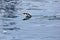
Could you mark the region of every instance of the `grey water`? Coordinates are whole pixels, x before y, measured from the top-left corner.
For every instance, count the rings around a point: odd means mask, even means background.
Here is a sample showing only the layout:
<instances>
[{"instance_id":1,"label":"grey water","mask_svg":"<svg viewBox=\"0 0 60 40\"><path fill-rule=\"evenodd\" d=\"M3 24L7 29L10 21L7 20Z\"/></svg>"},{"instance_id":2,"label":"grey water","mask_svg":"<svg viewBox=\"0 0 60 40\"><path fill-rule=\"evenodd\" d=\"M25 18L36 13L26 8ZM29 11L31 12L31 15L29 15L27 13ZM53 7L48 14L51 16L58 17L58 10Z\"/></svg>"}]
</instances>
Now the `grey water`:
<instances>
[{"instance_id":1,"label":"grey water","mask_svg":"<svg viewBox=\"0 0 60 40\"><path fill-rule=\"evenodd\" d=\"M0 0L0 40L60 40L60 0ZM22 20L25 18L23 14L24 12L25 14L25 12L30 14L33 16L31 18L27 20Z\"/></svg>"}]
</instances>

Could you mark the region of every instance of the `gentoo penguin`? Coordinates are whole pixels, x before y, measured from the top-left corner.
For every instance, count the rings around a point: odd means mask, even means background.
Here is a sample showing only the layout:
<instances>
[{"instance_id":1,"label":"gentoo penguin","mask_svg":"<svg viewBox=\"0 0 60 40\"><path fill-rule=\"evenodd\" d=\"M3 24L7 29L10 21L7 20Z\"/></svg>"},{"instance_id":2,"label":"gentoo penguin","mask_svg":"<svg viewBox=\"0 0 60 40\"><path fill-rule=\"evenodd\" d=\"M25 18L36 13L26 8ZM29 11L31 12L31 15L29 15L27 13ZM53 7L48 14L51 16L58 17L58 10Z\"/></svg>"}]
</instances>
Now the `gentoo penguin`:
<instances>
[{"instance_id":1,"label":"gentoo penguin","mask_svg":"<svg viewBox=\"0 0 60 40\"><path fill-rule=\"evenodd\" d=\"M23 20L27 20L31 18L32 16L28 13L23 13L25 17Z\"/></svg>"}]
</instances>

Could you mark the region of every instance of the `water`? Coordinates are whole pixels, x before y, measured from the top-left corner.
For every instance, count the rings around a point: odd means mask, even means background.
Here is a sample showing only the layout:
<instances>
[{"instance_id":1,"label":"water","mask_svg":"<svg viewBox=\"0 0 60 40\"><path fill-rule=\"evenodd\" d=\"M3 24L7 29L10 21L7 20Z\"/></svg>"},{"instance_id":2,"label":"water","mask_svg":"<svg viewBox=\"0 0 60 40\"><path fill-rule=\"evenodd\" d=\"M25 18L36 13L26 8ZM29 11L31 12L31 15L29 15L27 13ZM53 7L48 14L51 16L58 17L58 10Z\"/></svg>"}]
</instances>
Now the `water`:
<instances>
[{"instance_id":1,"label":"water","mask_svg":"<svg viewBox=\"0 0 60 40\"><path fill-rule=\"evenodd\" d=\"M16 1L18 3L12 5L15 5L14 11L15 10L14 12L12 9L7 9L9 11L9 12L4 11L7 10L5 9L0 9L1 10L3 11L0 11L0 16L1 14L0 19L0 40L60 40L60 7L59 3L60 5L60 0L32 0L34 1L30 0L20 0ZM23 13L26 12L27 12L31 14L33 16L28 20L21 20L25 18L24 17ZM11 1L5 2L5 4L8 3L8 4L11 3L12 0ZM3 8L6 6L4 5L3 5ZM4 15L7 17L2 16Z\"/></svg>"}]
</instances>

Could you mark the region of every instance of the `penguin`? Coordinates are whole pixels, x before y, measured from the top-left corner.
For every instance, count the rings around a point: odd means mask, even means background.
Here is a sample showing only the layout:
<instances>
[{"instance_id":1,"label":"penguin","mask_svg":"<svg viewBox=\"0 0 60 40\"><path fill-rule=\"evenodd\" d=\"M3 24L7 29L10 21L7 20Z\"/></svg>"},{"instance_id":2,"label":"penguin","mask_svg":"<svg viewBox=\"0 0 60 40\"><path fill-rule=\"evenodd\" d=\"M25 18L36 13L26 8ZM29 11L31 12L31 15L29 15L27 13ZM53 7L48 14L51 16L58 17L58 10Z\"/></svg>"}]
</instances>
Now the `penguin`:
<instances>
[{"instance_id":1,"label":"penguin","mask_svg":"<svg viewBox=\"0 0 60 40\"><path fill-rule=\"evenodd\" d=\"M28 13L23 13L25 17L23 20L27 20L31 18L32 16Z\"/></svg>"}]
</instances>

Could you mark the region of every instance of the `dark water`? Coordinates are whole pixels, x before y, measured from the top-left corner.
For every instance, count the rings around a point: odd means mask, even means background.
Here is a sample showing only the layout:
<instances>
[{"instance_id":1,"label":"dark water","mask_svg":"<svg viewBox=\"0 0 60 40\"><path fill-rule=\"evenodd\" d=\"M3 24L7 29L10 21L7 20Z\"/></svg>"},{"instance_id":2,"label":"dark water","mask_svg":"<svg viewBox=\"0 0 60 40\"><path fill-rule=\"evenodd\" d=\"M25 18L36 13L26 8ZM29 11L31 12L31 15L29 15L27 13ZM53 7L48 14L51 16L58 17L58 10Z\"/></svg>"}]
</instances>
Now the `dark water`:
<instances>
[{"instance_id":1,"label":"dark water","mask_svg":"<svg viewBox=\"0 0 60 40\"><path fill-rule=\"evenodd\" d=\"M60 5L60 0L1 0L0 3L0 40L60 40L60 6L59 3ZM25 12L27 12L31 14L33 16L31 18L27 20L23 20L24 18L23 12L24 13Z\"/></svg>"}]
</instances>

